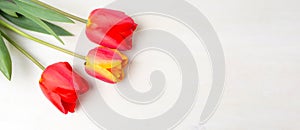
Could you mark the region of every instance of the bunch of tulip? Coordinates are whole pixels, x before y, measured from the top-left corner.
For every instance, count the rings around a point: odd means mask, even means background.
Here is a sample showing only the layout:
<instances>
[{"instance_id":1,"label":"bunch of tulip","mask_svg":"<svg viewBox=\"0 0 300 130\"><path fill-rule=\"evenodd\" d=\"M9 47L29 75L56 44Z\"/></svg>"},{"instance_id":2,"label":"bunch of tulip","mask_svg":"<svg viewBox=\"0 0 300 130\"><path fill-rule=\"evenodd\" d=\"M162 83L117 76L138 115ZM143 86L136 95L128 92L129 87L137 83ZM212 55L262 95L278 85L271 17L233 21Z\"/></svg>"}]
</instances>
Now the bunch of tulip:
<instances>
[{"instance_id":1,"label":"bunch of tulip","mask_svg":"<svg viewBox=\"0 0 300 130\"><path fill-rule=\"evenodd\" d=\"M122 80L124 76L123 68L127 65L128 58L118 50L124 51L132 49L132 35L137 26L133 19L126 15L122 12L108 9L97 9L92 11L89 17L88 22L86 28L86 36L93 42L101 46L96 48L90 51L87 57L86 68L86 72L92 76L109 83L116 83Z\"/></svg>"},{"instance_id":2,"label":"bunch of tulip","mask_svg":"<svg viewBox=\"0 0 300 130\"><path fill-rule=\"evenodd\" d=\"M119 51L126 51L132 49L132 35L138 25L128 16L124 13L119 11L107 9L97 9L91 12L88 20L86 20L60 10L37 0L26 1L22 0L4 0L0 2L0 57L0 70L10 81L12 70L12 63L9 52L5 44L4 38L9 43L15 47L40 68L43 70L39 83L41 89L44 94L52 103L58 109L65 114L74 112L78 99L79 95L86 93L89 89L88 81L83 78L80 74L74 71L71 65L67 62L59 62L45 67L10 37L5 31L12 31L22 36L41 44L81 59L85 61L85 71L91 76L108 83L116 83L124 79L124 69L128 62L128 58ZM33 31L52 35L61 42L63 43L59 36L71 36L72 34L60 27L51 23L51 21L73 23L72 19L86 24L86 36L93 42L100 45L99 46L89 51L87 56L83 56L44 41L26 33L15 26L25 29Z\"/></svg>"}]
</instances>

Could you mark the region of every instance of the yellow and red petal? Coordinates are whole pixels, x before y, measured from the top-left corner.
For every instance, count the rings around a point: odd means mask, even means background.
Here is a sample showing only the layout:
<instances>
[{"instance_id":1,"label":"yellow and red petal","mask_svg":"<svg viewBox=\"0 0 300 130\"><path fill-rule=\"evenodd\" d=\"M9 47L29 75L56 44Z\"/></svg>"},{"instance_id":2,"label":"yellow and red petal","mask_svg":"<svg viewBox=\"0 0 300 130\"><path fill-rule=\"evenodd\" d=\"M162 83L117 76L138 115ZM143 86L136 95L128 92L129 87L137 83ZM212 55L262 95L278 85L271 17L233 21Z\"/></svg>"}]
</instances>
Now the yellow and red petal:
<instances>
[{"instance_id":1,"label":"yellow and red petal","mask_svg":"<svg viewBox=\"0 0 300 130\"><path fill-rule=\"evenodd\" d=\"M114 83L118 82L118 79L109 71L107 69L95 66L89 66L88 63L85 67L86 72L90 75L98 79L108 83Z\"/></svg>"}]
</instances>

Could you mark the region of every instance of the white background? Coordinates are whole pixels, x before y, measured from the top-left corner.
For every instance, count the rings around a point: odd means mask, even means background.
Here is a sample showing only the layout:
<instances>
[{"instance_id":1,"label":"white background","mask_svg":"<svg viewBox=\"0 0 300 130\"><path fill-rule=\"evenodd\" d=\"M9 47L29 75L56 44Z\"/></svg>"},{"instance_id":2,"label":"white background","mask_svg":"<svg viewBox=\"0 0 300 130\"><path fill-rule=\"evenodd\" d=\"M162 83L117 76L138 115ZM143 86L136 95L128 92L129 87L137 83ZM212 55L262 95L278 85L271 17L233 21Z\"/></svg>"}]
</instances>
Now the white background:
<instances>
[{"instance_id":1,"label":"white background","mask_svg":"<svg viewBox=\"0 0 300 130\"><path fill-rule=\"evenodd\" d=\"M202 0L190 0L210 21L218 34L224 49L225 53L227 69L227 77L226 88L222 102L217 112L206 125L204 129L211 130L261 130L296 130L300 128L299 119L300 121L300 89L299 85L300 69L300 11L299 7L300 3L298 0L213 0L206 1ZM0 129L57 130L80 130L84 129L89 130L93 130L98 129L85 115L79 107L77 112L73 114L64 115L57 111L42 93L38 85L39 78L42 71L34 65L15 49L9 45L8 47L12 55L13 65L13 72L12 81L7 81L5 77L0 74ZM73 58L20 37L14 35L16 40L25 48L36 57L45 65L48 65L58 61L67 61L72 62ZM47 2L66 11L76 14L83 17L87 17L90 11L95 8L104 6L109 3L109 0L78 0L75 2L72 0L56 1L44 0ZM74 25L62 24L66 29L75 34L75 37L62 37L67 45L61 47L75 50L77 38L84 26L83 24L78 23ZM29 32L56 45L61 45L55 39L49 36Z\"/></svg>"}]
</instances>

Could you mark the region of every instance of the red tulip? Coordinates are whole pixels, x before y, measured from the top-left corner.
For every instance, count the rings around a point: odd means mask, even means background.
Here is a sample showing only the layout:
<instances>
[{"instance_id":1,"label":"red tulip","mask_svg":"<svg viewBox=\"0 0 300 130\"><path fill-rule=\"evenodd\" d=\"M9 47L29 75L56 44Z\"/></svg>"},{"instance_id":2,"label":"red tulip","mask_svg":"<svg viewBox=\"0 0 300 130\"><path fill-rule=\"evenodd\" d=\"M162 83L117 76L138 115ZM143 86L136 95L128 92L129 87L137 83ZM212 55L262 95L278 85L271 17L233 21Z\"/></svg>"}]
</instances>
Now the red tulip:
<instances>
[{"instance_id":1,"label":"red tulip","mask_svg":"<svg viewBox=\"0 0 300 130\"><path fill-rule=\"evenodd\" d=\"M65 62L60 62L54 64L47 67L42 74L41 78L39 82L40 87L44 94L59 110L65 114L69 112L73 113L77 103L78 95L76 94L82 94L88 91L89 87L88 82L75 72L72 69L72 68L69 63Z\"/></svg>"},{"instance_id":2,"label":"red tulip","mask_svg":"<svg viewBox=\"0 0 300 130\"><path fill-rule=\"evenodd\" d=\"M111 49L103 47L97 47L89 52L85 66L85 69L88 74L99 79L108 83L116 83L121 81L124 77L124 73L123 68L127 65L128 61L127 57L115 49Z\"/></svg>"},{"instance_id":3,"label":"red tulip","mask_svg":"<svg viewBox=\"0 0 300 130\"><path fill-rule=\"evenodd\" d=\"M137 26L137 25L132 18L128 16L123 12L107 9L97 9L93 11L92 11L89 17L88 22L86 28L86 34L89 39L93 42L108 48L122 50L130 50L132 47L132 35L135 30Z\"/></svg>"}]
</instances>

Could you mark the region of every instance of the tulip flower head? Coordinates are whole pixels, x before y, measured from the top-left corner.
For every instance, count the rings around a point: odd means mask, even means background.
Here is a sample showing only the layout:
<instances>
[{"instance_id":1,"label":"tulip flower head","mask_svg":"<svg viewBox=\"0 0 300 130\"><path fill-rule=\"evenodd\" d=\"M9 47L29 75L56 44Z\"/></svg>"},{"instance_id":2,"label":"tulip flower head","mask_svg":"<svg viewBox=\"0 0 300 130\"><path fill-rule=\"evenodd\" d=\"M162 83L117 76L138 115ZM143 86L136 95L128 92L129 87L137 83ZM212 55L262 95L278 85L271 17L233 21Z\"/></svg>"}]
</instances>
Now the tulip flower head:
<instances>
[{"instance_id":1,"label":"tulip flower head","mask_svg":"<svg viewBox=\"0 0 300 130\"><path fill-rule=\"evenodd\" d=\"M96 78L106 82L109 83L114 83L112 84L119 82L124 79L124 72L123 70L125 66L126 66L128 62L128 58L123 54L117 50L104 47L98 47L93 49L88 53L87 60L85 64L85 69L88 74Z\"/></svg>"},{"instance_id":2,"label":"tulip flower head","mask_svg":"<svg viewBox=\"0 0 300 130\"><path fill-rule=\"evenodd\" d=\"M80 95L88 91L89 87L88 82L75 72L72 69L72 68L69 63L65 62L61 62L53 64L47 67L42 74L41 78L39 82L40 87L44 94L59 110L65 114L69 112L73 113L75 110L76 105L78 97L78 95Z\"/></svg>"},{"instance_id":3,"label":"tulip flower head","mask_svg":"<svg viewBox=\"0 0 300 130\"><path fill-rule=\"evenodd\" d=\"M124 50L130 50L132 47L132 35L135 30L136 30L137 26L137 25L132 18L128 16L123 12L118 11L109 9L97 9L93 11L92 11L88 19L88 22L86 26L86 36L93 42L102 46L107 47L113 49Z\"/></svg>"}]
</instances>

